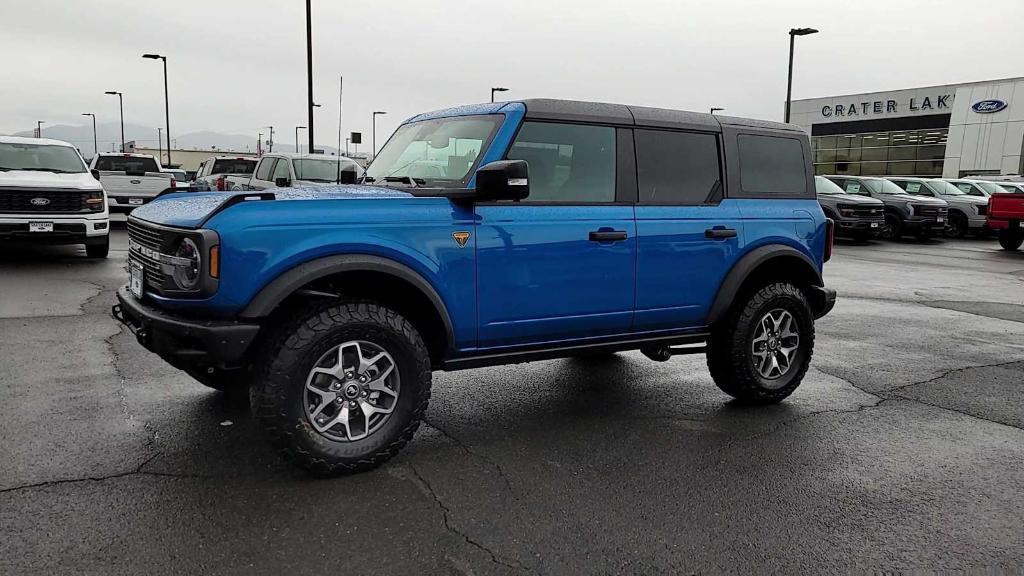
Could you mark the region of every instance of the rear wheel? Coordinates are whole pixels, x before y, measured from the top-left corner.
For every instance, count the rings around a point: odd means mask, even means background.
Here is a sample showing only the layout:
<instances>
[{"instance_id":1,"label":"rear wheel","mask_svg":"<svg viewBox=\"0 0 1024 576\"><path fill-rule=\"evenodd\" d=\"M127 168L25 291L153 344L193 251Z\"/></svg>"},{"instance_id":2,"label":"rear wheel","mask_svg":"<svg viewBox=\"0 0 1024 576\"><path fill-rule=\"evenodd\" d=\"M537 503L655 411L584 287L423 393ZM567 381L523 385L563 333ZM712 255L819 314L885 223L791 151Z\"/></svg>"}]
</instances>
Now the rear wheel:
<instances>
[{"instance_id":1,"label":"rear wheel","mask_svg":"<svg viewBox=\"0 0 1024 576\"><path fill-rule=\"evenodd\" d=\"M813 317L806 295L793 284L781 282L767 285L756 291L730 314L728 318L713 330L707 353L707 361L710 372L716 384L722 391L743 402L762 404L778 402L790 395L800 383L809 365L813 351L814 335Z\"/></svg>"},{"instance_id":2,"label":"rear wheel","mask_svg":"<svg viewBox=\"0 0 1024 576\"><path fill-rule=\"evenodd\" d=\"M107 258L109 251L109 235L105 235L98 239L88 239L85 245L87 257L92 258Z\"/></svg>"},{"instance_id":3,"label":"rear wheel","mask_svg":"<svg viewBox=\"0 0 1024 576\"><path fill-rule=\"evenodd\" d=\"M285 458L319 475L333 476L371 470L396 454L413 436L425 412L430 395L431 379L430 358L422 339L411 323L391 309L372 302L348 302L311 308L280 329L268 347L269 351L251 391L252 409L273 443Z\"/></svg>"},{"instance_id":4,"label":"rear wheel","mask_svg":"<svg viewBox=\"0 0 1024 576\"><path fill-rule=\"evenodd\" d=\"M999 230L998 239L1001 247L1005 250L1011 251L1019 249L1022 243L1024 243L1024 230L1005 228Z\"/></svg>"}]
</instances>

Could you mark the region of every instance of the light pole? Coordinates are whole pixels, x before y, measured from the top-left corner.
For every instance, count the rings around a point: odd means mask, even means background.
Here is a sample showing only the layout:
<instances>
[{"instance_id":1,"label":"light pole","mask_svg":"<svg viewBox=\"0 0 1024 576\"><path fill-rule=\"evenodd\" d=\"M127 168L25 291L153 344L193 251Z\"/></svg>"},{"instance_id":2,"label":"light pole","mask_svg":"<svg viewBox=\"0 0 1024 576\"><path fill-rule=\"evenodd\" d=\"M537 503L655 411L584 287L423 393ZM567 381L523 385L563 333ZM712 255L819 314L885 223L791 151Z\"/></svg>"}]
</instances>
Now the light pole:
<instances>
[{"instance_id":1,"label":"light pole","mask_svg":"<svg viewBox=\"0 0 1024 576\"><path fill-rule=\"evenodd\" d=\"M142 58L151 59L157 59L162 60L163 64L165 96L165 114L167 145L167 167L171 167L171 138L169 126L169 109L168 90L167 67L166 57L158 54L144 54Z\"/></svg>"},{"instance_id":2,"label":"light pole","mask_svg":"<svg viewBox=\"0 0 1024 576\"><path fill-rule=\"evenodd\" d=\"M42 121L37 121L37 125L36 136L38 138L42 138L41 125L46 122Z\"/></svg>"},{"instance_id":3,"label":"light pole","mask_svg":"<svg viewBox=\"0 0 1024 576\"><path fill-rule=\"evenodd\" d=\"M724 111L724 108L718 107L711 107L710 110L710 114L714 115L715 112L720 111Z\"/></svg>"},{"instance_id":4,"label":"light pole","mask_svg":"<svg viewBox=\"0 0 1024 576\"><path fill-rule=\"evenodd\" d=\"M350 138L345 138L345 154L347 158L349 154L349 146Z\"/></svg>"},{"instance_id":5,"label":"light pole","mask_svg":"<svg viewBox=\"0 0 1024 576\"><path fill-rule=\"evenodd\" d=\"M342 130L343 97L343 76L339 76L339 109L337 141L338 154L342 153L341 152ZM339 163L339 171L340 169L340 161Z\"/></svg>"},{"instance_id":6,"label":"light pole","mask_svg":"<svg viewBox=\"0 0 1024 576\"><path fill-rule=\"evenodd\" d=\"M125 150L124 129L123 112L123 93L116 91L106 91L105 94L110 95L117 95L119 99L120 117L121 139L121 152L123 153Z\"/></svg>"},{"instance_id":7,"label":"light pole","mask_svg":"<svg viewBox=\"0 0 1024 576\"><path fill-rule=\"evenodd\" d=\"M306 0L306 21L307 43L307 74L308 96L308 141L310 153L314 148L314 122L313 109L314 105L313 98L313 75L312 52L312 35L311 12L311 0Z\"/></svg>"},{"instance_id":8,"label":"light pole","mask_svg":"<svg viewBox=\"0 0 1024 576\"><path fill-rule=\"evenodd\" d=\"M298 138L298 131L301 129L306 129L307 127L302 126L299 126L295 127L295 139L296 153L301 153L301 151Z\"/></svg>"},{"instance_id":9,"label":"light pole","mask_svg":"<svg viewBox=\"0 0 1024 576\"><path fill-rule=\"evenodd\" d=\"M379 115L384 115L388 112L380 111L374 111L372 114L372 139L373 157L375 158L377 150L375 141L376 127L376 117Z\"/></svg>"},{"instance_id":10,"label":"light pole","mask_svg":"<svg viewBox=\"0 0 1024 576\"><path fill-rule=\"evenodd\" d=\"M157 128L158 132L158 157L161 164L162 162L162 138L161 134L162 130L161 128Z\"/></svg>"},{"instance_id":11,"label":"light pole","mask_svg":"<svg viewBox=\"0 0 1024 576\"><path fill-rule=\"evenodd\" d=\"M495 102L495 93L498 92L506 92L510 89L503 87L492 87L491 90L491 97L490 99L491 103Z\"/></svg>"},{"instance_id":12,"label":"light pole","mask_svg":"<svg viewBox=\"0 0 1024 576\"><path fill-rule=\"evenodd\" d=\"M803 36L817 33L818 30L811 28L794 28L789 31L790 38L789 53L788 78L787 83L787 95L786 99L784 121L788 123L790 120L791 94L793 73L794 45L796 36Z\"/></svg>"},{"instance_id":13,"label":"light pole","mask_svg":"<svg viewBox=\"0 0 1024 576\"><path fill-rule=\"evenodd\" d=\"M88 116L92 117L93 132L94 140L94 156L98 154L98 148L96 128L96 118L94 113L83 113L82 116Z\"/></svg>"},{"instance_id":14,"label":"light pole","mask_svg":"<svg viewBox=\"0 0 1024 576\"><path fill-rule=\"evenodd\" d=\"M257 154L258 156L262 156L262 132L258 132L257 145Z\"/></svg>"}]
</instances>

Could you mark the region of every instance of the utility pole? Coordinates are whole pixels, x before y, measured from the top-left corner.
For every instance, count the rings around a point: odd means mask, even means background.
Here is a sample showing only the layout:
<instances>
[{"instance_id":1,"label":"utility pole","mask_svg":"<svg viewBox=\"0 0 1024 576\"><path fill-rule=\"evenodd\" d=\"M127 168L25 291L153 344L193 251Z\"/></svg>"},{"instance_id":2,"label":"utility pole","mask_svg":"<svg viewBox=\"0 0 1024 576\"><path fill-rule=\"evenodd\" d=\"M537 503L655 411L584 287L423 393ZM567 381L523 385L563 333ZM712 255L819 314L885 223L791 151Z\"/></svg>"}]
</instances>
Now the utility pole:
<instances>
[{"instance_id":1,"label":"utility pole","mask_svg":"<svg viewBox=\"0 0 1024 576\"><path fill-rule=\"evenodd\" d=\"M258 156L262 156L262 132L258 132L257 145L257 154Z\"/></svg>"},{"instance_id":2,"label":"utility pole","mask_svg":"<svg viewBox=\"0 0 1024 576\"><path fill-rule=\"evenodd\" d=\"M272 152L274 139L274 130L273 126L268 126L264 128L269 128L268 152Z\"/></svg>"},{"instance_id":3,"label":"utility pole","mask_svg":"<svg viewBox=\"0 0 1024 576\"><path fill-rule=\"evenodd\" d=\"M338 154L341 154L342 124L343 102L343 76L339 76L339 109L337 143ZM338 166L338 183L340 184L341 163L339 159Z\"/></svg>"},{"instance_id":4,"label":"utility pole","mask_svg":"<svg viewBox=\"0 0 1024 576\"><path fill-rule=\"evenodd\" d=\"M160 163L162 164L162 135L161 136L162 129L157 127L158 133L158 158Z\"/></svg>"},{"instance_id":5,"label":"utility pole","mask_svg":"<svg viewBox=\"0 0 1024 576\"><path fill-rule=\"evenodd\" d=\"M786 123L790 122L791 95L792 87L794 51L795 36L803 36L817 33L818 30L811 28L794 28L789 31L790 39L787 90L784 119Z\"/></svg>"},{"instance_id":6,"label":"utility pole","mask_svg":"<svg viewBox=\"0 0 1024 576\"><path fill-rule=\"evenodd\" d=\"M311 12L311 0L306 0L306 21L307 43L307 74L308 96L308 148L311 153L314 149L314 120L313 109L314 105L313 96L313 76L312 53L312 35Z\"/></svg>"},{"instance_id":7,"label":"utility pole","mask_svg":"<svg viewBox=\"0 0 1024 576\"><path fill-rule=\"evenodd\" d=\"M36 138L42 138L42 134L41 129L42 124L46 122L42 121L37 121Z\"/></svg>"},{"instance_id":8,"label":"utility pole","mask_svg":"<svg viewBox=\"0 0 1024 576\"><path fill-rule=\"evenodd\" d=\"M166 57L158 54L144 54L142 58L151 59L162 59L164 76L165 100L165 117L166 125L167 147L167 167L170 167L171 163L171 138L169 126L169 110L168 89L167 66L167 61Z\"/></svg>"},{"instance_id":9,"label":"utility pole","mask_svg":"<svg viewBox=\"0 0 1024 576\"><path fill-rule=\"evenodd\" d=\"M375 158L377 150L376 145L375 139L376 129L376 117L379 115L384 115L388 112L380 111L374 111L372 114L372 139L373 157Z\"/></svg>"},{"instance_id":10,"label":"utility pole","mask_svg":"<svg viewBox=\"0 0 1024 576\"><path fill-rule=\"evenodd\" d=\"M295 141L296 153L301 153L301 150L298 138L298 131L301 129L306 129L307 127L300 126L296 126L295 129Z\"/></svg>"}]
</instances>

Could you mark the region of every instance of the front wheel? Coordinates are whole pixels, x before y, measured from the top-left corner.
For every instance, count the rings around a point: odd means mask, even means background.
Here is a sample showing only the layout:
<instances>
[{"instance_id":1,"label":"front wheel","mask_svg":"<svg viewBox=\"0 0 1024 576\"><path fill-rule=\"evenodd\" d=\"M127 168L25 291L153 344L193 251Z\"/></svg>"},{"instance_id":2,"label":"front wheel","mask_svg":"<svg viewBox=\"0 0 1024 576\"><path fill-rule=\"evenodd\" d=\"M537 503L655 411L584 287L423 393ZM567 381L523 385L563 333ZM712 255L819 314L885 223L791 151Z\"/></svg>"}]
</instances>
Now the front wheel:
<instances>
[{"instance_id":1,"label":"front wheel","mask_svg":"<svg viewBox=\"0 0 1024 576\"><path fill-rule=\"evenodd\" d=\"M1022 243L1024 243L1024 230L1005 228L999 230L998 239L1001 247L1005 250L1011 251L1019 249Z\"/></svg>"},{"instance_id":2,"label":"front wheel","mask_svg":"<svg viewBox=\"0 0 1024 576\"><path fill-rule=\"evenodd\" d=\"M966 219L958 214L950 214L945 230L946 236L953 238L962 238L966 235L968 228L968 223Z\"/></svg>"},{"instance_id":3,"label":"front wheel","mask_svg":"<svg viewBox=\"0 0 1024 576\"><path fill-rule=\"evenodd\" d=\"M791 394L799 385L809 365L813 351L814 335L813 315L806 297L800 289L789 283L780 282L767 285L753 293L713 330L707 353L707 362L712 378L721 390L742 402L763 404L779 402Z\"/></svg>"},{"instance_id":4,"label":"front wheel","mask_svg":"<svg viewBox=\"0 0 1024 576\"><path fill-rule=\"evenodd\" d=\"M335 476L372 469L396 454L413 436L426 410L431 388L430 358L422 339L410 322L392 310L376 303L361 301L331 304L309 309L275 335L251 393L252 409L274 445L285 458L318 475Z\"/></svg>"},{"instance_id":5,"label":"front wheel","mask_svg":"<svg viewBox=\"0 0 1024 576\"><path fill-rule=\"evenodd\" d=\"M893 214L886 214L884 218L884 222L879 234L883 238L889 240L896 240L902 237L903 224L900 218Z\"/></svg>"}]
</instances>

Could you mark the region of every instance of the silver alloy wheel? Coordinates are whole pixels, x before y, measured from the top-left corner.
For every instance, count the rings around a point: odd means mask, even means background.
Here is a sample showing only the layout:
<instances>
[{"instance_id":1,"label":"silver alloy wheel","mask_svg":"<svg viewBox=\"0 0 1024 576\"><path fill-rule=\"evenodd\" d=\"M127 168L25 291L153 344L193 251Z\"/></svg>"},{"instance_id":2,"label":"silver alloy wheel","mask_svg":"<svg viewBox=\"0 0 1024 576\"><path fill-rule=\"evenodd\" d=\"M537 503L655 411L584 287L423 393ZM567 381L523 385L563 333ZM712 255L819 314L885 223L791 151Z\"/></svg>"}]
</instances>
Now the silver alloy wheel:
<instances>
[{"instance_id":1,"label":"silver alloy wheel","mask_svg":"<svg viewBox=\"0 0 1024 576\"><path fill-rule=\"evenodd\" d=\"M379 429L387 420L396 407L400 388L399 375L393 358L382 346L366 341L349 341L333 347L321 356L307 377L303 398L307 419L316 431L331 440L345 442L365 439Z\"/></svg>"},{"instance_id":2,"label":"silver alloy wheel","mask_svg":"<svg viewBox=\"0 0 1024 576\"><path fill-rule=\"evenodd\" d=\"M762 377L768 380L778 380L790 370L800 342L795 319L791 313L781 308L776 308L764 315L756 327L751 345L754 366ZM776 386L767 385L770 389L781 386L781 382Z\"/></svg>"}]
</instances>

